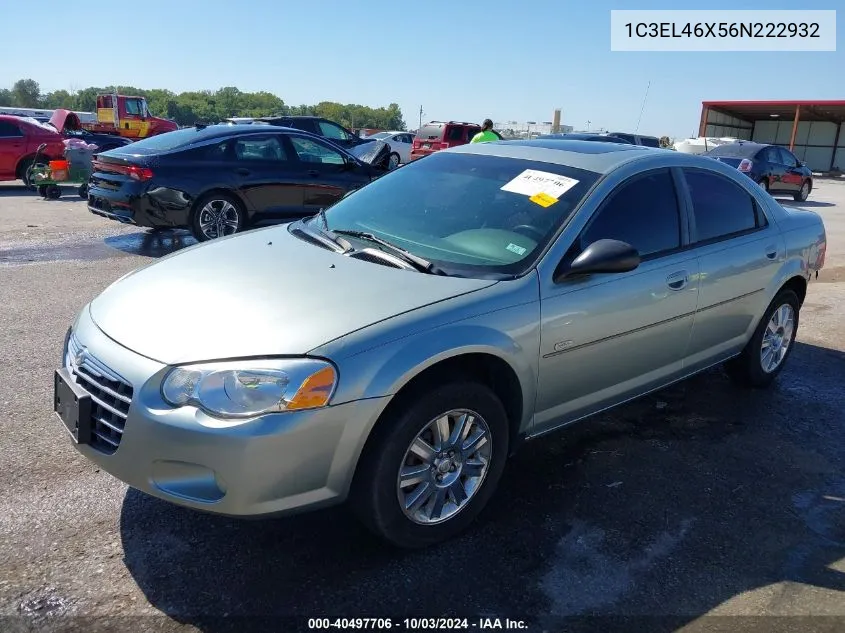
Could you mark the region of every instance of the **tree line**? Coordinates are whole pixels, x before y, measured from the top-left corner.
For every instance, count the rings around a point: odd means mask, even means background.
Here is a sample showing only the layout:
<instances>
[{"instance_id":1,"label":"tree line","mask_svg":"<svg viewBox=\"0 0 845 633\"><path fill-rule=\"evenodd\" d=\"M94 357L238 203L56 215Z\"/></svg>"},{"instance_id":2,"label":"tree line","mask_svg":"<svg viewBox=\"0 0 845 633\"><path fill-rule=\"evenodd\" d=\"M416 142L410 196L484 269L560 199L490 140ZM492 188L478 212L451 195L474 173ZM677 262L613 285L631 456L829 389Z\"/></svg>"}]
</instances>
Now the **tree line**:
<instances>
[{"instance_id":1,"label":"tree line","mask_svg":"<svg viewBox=\"0 0 845 633\"><path fill-rule=\"evenodd\" d=\"M0 106L53 109L63 108L76 111L93 112L96 108L96 95L114 92L119 94L145 97L151 114L173 120L182 125L192 125L198 122L215 123L232 116L255 117L278 115L307 115L320 116L351 128L370 128L396 130L407 130L400 107L395 103L377 108L355 104L344 104L333 102L321 102L315 105L289 106L278 96L269 92L243 92L235 87L224 87L214 91L209 90L177 93L163 89L141 89L130 86L91 87L76 91L58 90L42 94L38 83L32 79L20 79L9 89L0 88Z\"/></svg>"}]
</instances>

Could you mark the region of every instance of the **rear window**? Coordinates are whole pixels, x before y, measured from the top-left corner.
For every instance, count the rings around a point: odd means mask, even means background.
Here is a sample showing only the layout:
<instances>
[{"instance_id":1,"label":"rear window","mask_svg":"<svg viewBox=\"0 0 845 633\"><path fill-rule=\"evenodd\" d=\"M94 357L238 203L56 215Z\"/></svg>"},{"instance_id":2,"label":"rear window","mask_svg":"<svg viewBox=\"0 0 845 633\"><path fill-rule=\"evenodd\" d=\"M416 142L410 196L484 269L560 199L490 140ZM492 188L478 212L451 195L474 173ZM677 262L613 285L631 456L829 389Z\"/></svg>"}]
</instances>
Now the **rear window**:
<instances>
[{"instance_id":1,"label":"rear window","mask_svg":"<svg viewBox=\"0 0 845 633\"><path fill-rule=\"evenodd\" d=\"M155 151L168 151L201 140L206 136L201 129L193 128L184 129L168 132L137 141L128 146L133 150L139 149L145 151L142 153L149 153L150 150Z\"/></svg>"},{"instance_id":2,"label":"rear window","mask_svg":"<svg viewBox=\"0 0 845 633\"><path fill-rule=\"evenodd\" d=\"M705 153L705 155L715 157L725 157L748 158L753 158L762 147L759 145L753 145L737 143L731 143L717 146Z\"/></svg>"},{"instance_id":3,"label":"rear window","mask_svg":"<svg viewBox=\"0 0 845 633\"><path fill-rule=\"evenodd\" d=\"M429 125L422 126L417 133L417 138L425 140L435 139L433 140L442 139L444 129L443 125Z\"/></svg>"},{"instance_id":4,"label":"rear window","mask_svg":"<svg viewBox=\"0 0 845 633\"><path fill-rule=\"evenodd\" d=\"M659 148L660 146L659 139L654 137L641 137L641 145L646 147Z\"/></svg>"}]
</instances>

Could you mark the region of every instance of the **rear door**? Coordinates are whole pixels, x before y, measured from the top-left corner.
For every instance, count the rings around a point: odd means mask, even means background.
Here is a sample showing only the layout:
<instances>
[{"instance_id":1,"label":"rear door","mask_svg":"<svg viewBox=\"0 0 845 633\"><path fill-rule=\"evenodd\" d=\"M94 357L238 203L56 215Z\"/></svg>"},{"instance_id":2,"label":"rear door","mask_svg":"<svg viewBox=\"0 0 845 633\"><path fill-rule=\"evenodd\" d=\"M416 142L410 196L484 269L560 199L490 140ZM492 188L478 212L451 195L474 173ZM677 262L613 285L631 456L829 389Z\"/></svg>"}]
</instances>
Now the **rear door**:
<instances>
[{"instance_id":1,"label":"rear door","mask_svg":"<svg viewBox=\"0 0 845 633\"><path fill-rule=\"evenodd\" d=\"M304 197L302 187L296 175L297 163L289 146L284 142L285 138L283 134L269 133L243 136L234 139L233 156L233 165L240 192L257 214L256 219L279 218L301 215Z\"/></svg>"},{"instance_id":2,"label":"rear door","mask_svg":"<svg viewBox=\"0 0 845 633\"><path fill-rule=\"evenodd\" d=\"M298 161L295 171L295 178L303 193L303 215L312 215L321 209L331 205L349 191L359 188L370 181L369 173L360 167L349 167L347 161L338 149L329 144L313 138L292 134L288 138L294 159Z\"/></svg>"},{"instance_id":3,"label":"rear door","mask_svg":"<svg viewBox=\"0 0 845 633\"><path fill-rule=\"evenodd\" d=\"M786 167L783 163L783 159L779 152L779 148L775 146L769 146L761 151L753 160L759 160L761 157L765 163L764 175L768 178L769 186L770 193L782 192L786 186L783 181L786 171Z\"/></svg>"},{"instance_id":4,"label":"rear door","mask_svg":"<svg viewBox=\"0 0 845 633\"><path fill-rule=\"evenodd\" d=\"M785 148L779 146L778 151L781 158L781 162L784 168L782 179L784 191L791 193L799 192L803 184L804 175L797 157L791 152Z\"/></svg>"},{"instance_id":5,"label":"rear door","mask_svg":"<svg viewBox=\"0 0 845 633\"><path fill-rule=\"evenodd\" d=\"M7 180L14 179L18 161L21 156L25 155L27 150L26 143L26 139L20 127L12 122L5 120L0 120L0 179Z\"/></svg>"},{"instance_id":6,"label":"rear door","mask_svg":"<svg viewBox=\"0 0 845 633\"><path fill-rule=\"evenodd\" d=\"M694 326L685 369L696 371L723 360L741 350L756 325L756 320L765 307L767 286L775 276L785 256L785 248L777 228L768 222L761 207L750 193L727 176L694 168L684 168L683 173L691 205L690 229L692 246L700 265L700 291Z\"/></svg>"}]
</instances>

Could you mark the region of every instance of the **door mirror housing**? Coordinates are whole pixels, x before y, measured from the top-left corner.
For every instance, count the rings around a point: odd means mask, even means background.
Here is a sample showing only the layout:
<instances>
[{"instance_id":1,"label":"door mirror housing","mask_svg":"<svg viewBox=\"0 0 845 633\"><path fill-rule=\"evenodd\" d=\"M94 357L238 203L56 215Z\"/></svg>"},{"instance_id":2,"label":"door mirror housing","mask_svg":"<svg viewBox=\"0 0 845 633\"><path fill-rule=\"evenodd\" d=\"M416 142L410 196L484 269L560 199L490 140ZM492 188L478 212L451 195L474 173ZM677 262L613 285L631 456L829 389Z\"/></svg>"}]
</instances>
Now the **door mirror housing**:
<instances>
[{"instance_id":1,"label":"door mirror housing","mask_svg":"<svg viewBox=\"0 0 845 633\"><path fill-rule=\"evenodd\" d=\"M591 244L573 260L567 263L566 259L562 260L554 274L555 283L574 276L604 273L617 273L628 272L637 268L641 261L638 251L628 243L611 239L601 239Z\"/></svg>"}]
</instances>

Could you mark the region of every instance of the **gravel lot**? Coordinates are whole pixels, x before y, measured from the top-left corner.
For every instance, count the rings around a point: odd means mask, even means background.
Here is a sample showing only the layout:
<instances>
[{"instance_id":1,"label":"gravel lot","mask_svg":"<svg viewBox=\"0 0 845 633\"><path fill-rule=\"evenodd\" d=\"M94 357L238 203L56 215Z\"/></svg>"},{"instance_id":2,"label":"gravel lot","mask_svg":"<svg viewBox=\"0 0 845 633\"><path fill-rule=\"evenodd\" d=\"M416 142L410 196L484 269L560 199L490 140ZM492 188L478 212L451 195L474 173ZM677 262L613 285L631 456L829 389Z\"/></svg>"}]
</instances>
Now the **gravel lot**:
<instances>
[{"instance_id":1,"label":"gravel lot","mask_svg":"<svg viewBox=\"0 0 845 633\"><path fill-rule=\"evenodd\" d=\"M181 509L132 491L79 456L51 412L53 372L67 325L84 304L122 274L193 241L180 234L154 235L91 215L71 190L59 201L46 201L16 185L0 185L0 427L0 617L0 630L61 630L250 631L269 621L227 620L221 616L494 616L524 619L531 630L609 629L614 621L584 617L629 616L624 630L749 630L833 630L845 626L845 301L845 181L819 181L806 206L823 214L828 232L827 267L808 292L794 354L775 388L754 394L734 388L717 370L526 447L513 462L483 521L466 536L433 550L405 554L383 548L340 509L280 520L242 523ZM275 622L276 630L294 630L294 624Z\"/></svg>"}]
</instances>

